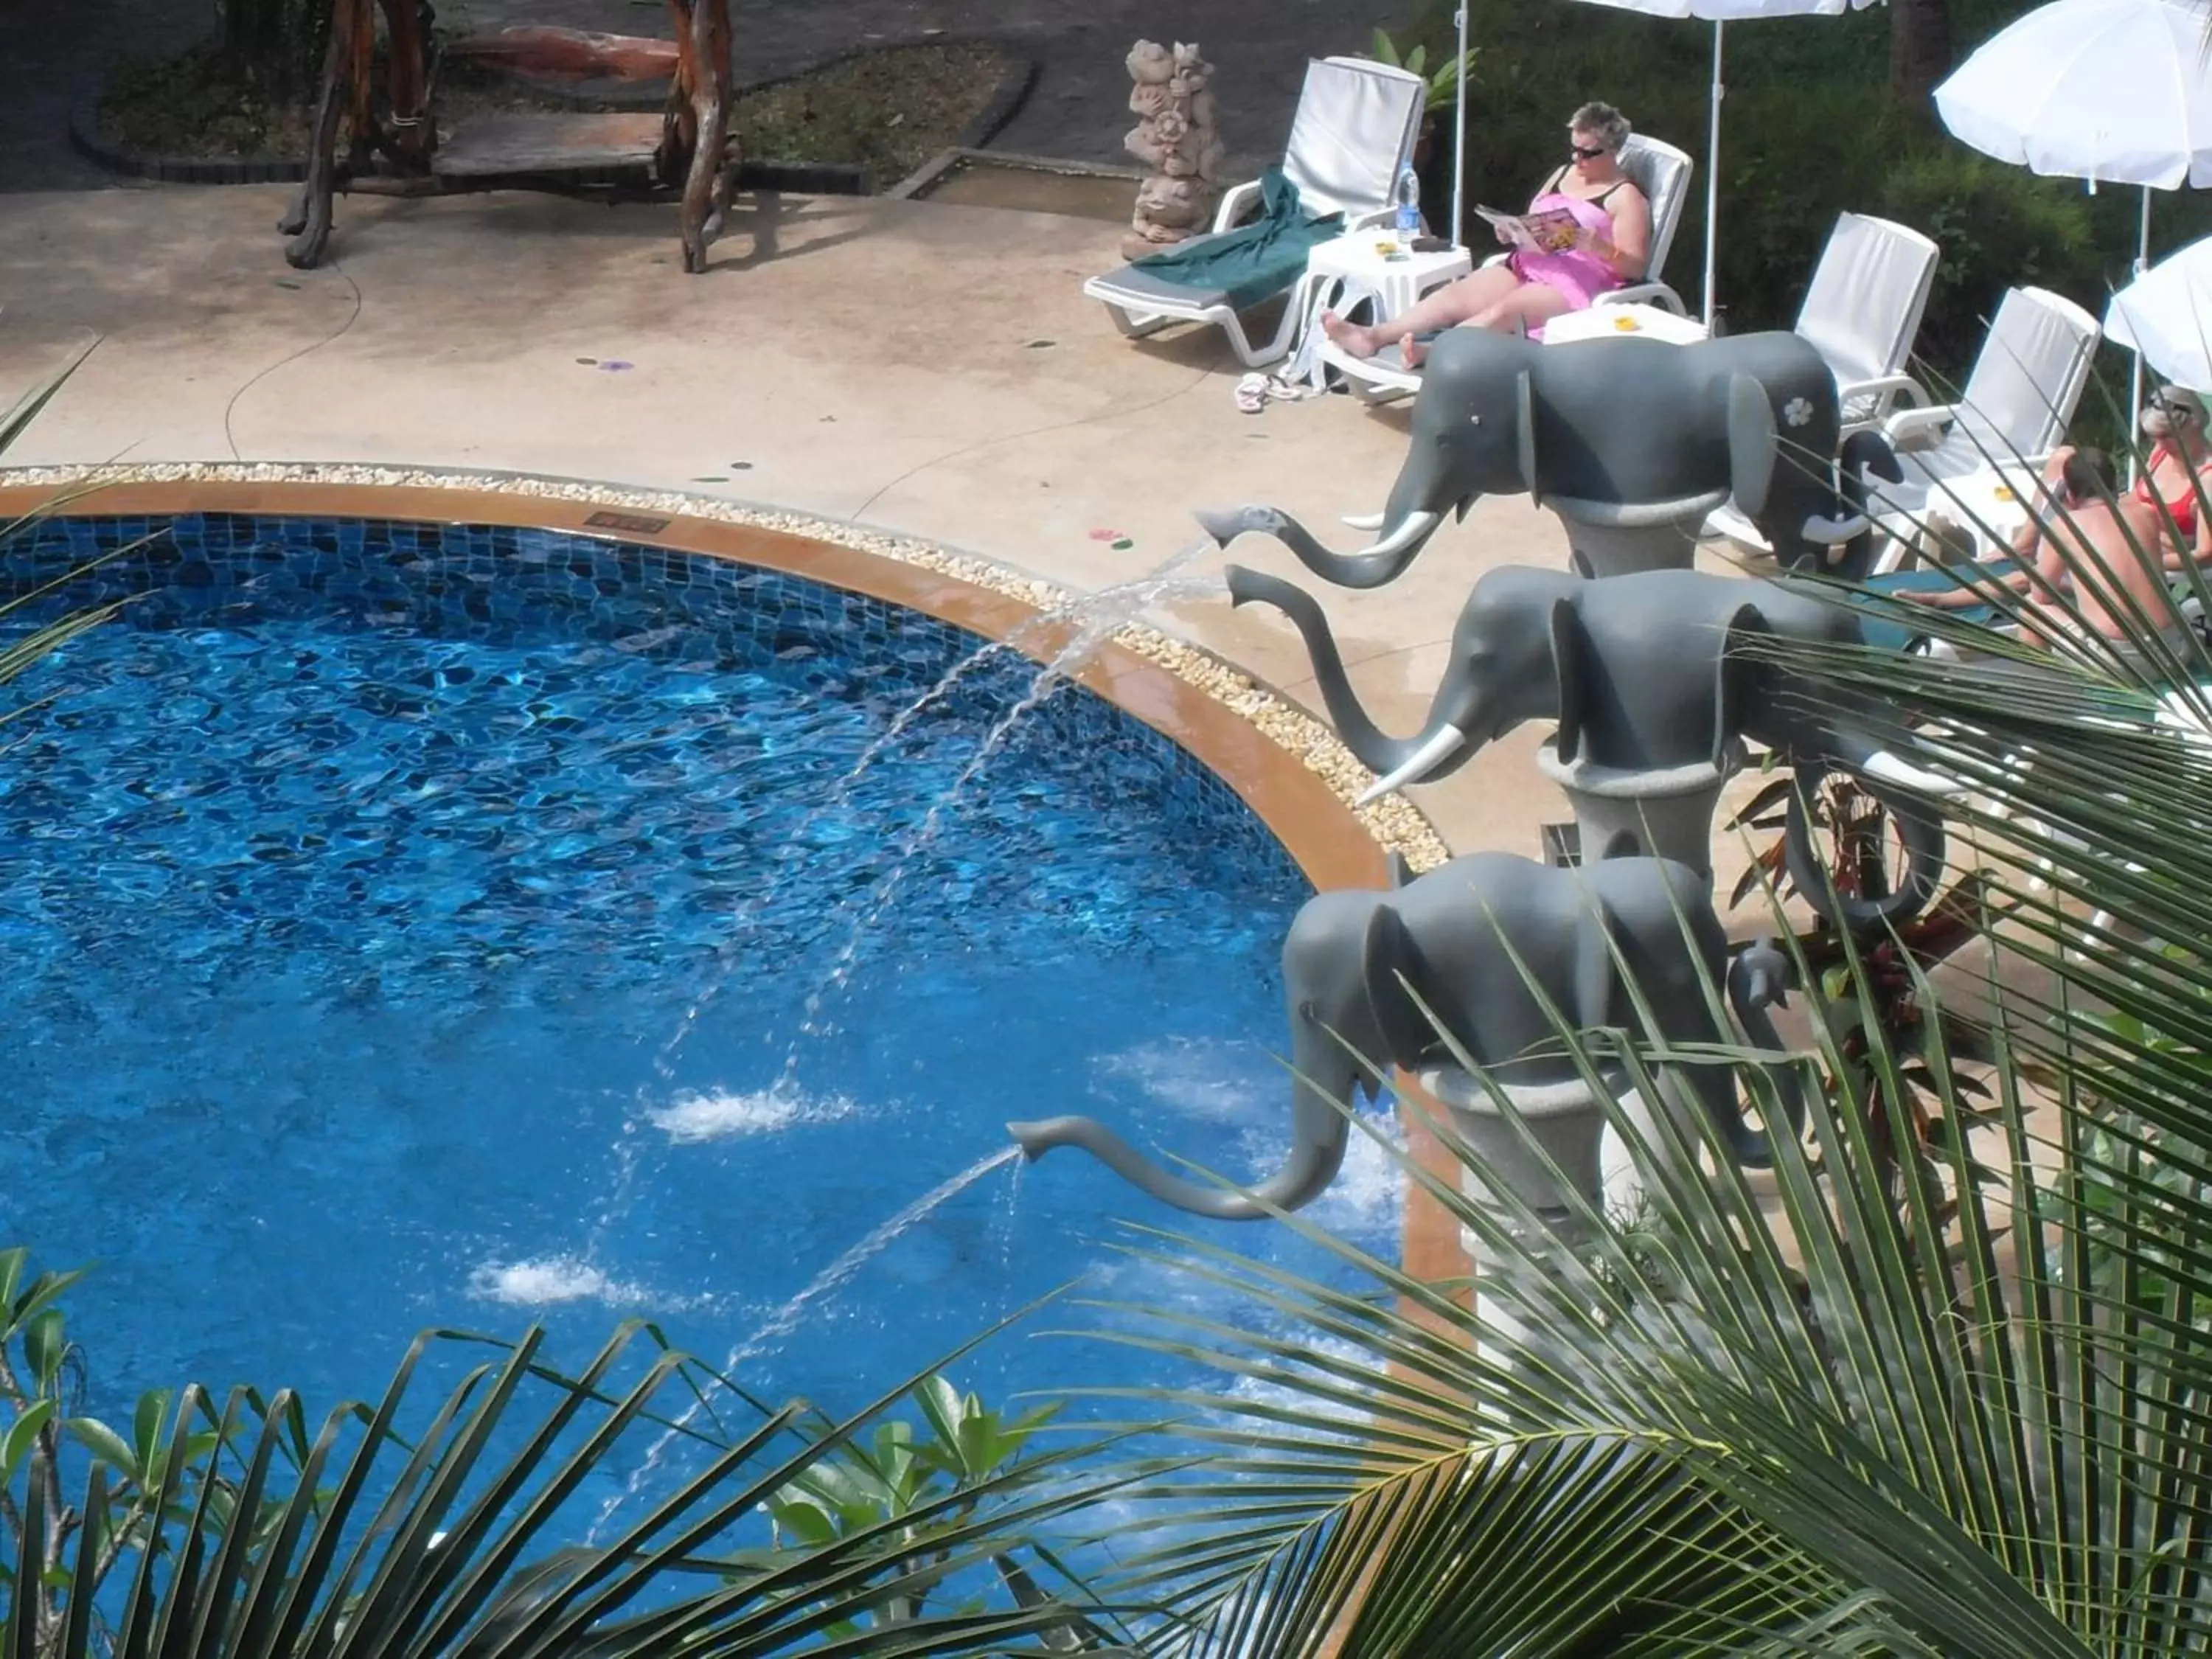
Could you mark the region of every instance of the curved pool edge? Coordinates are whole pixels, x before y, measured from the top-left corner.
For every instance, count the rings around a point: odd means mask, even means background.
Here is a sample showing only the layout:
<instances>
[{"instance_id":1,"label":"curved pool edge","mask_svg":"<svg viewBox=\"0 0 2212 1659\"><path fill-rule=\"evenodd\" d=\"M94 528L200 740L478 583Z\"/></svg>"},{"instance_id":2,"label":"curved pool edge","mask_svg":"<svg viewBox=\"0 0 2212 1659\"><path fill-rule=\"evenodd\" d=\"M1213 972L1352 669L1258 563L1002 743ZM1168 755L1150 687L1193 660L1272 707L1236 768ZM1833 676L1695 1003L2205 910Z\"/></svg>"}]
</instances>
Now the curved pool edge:
<instances>
[{"instance_id":1,"label":"curved pool edge","mask_svg":"<svg viewBox=\"0 0 2212 1659\"><path fill-rule=\"evenodd\" d=\"M859 592L999 640L1076 592L990 562L908 537L798 513L677 491L650 490L535 475L313 464L243 463L0 468L0 526L40 507L80 515L170 517L190 513L353 517L539 528L730 559ZM1182 747L1223 781L1278 840L1318 890L1388 885L1389 852L1399 851L1417 871L1436 867L1449 855L1430 821L1401 796L1358 809L1352 804L1375 778L1325 726L1229 661L1143 623L1127 624L1076 678L1082 684ZM1459 1283L1471 1272L1454 1216L1415 1181L1407 1183L1399 1265L1417 1279ZM1402 1097L1398 1118L1410 1158L1433 1179L1456 1186L1459 1164L1427 1126L1434 1104ZM1033 659L1047 659L1068 635L1053 627L1023 647ZM1407 1304L1408 1317L1431 1317Z\"/></svg>"},{"instance_id":2,"label":"curved pool edge","mask_svg":"<svg viewBox=\"0 0 2212 1659\"><path fill-rule=\"evenodd\" d=\"M346 517L538 528L714 556L812 580L913 609L989 639L1002 639L1081 592L916 538L797 513L676 491L650 490L529 474L408 470L328 464L243 463L0 468L0 523L41 508L76 516L175 516L193 513ZM1222 657L1141 623L1125 624L1075 677L1079 683L1183 748L1224 781L1262 822L1318 890L1388 884L1388 854L1400 852L1417 871L1434 867L1448 856L1443 840L1419 810L1398 796L1358 809L1352 803L1374 779L1328 727ZM1073 632L1057 624L1038 628L1019 646L1033 660L1048 660Z\"/></svg>"}]
</instances>

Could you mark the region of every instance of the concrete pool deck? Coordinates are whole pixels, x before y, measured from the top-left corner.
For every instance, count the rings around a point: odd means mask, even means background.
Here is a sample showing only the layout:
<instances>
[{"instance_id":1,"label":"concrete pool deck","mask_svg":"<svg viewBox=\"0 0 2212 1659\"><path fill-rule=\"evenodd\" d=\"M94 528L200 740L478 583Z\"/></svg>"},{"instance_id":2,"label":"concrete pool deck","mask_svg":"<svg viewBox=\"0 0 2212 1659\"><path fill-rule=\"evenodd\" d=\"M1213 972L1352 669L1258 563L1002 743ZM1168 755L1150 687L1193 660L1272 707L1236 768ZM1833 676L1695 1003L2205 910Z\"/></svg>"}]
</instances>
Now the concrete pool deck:
<instances>
[{"instance_id":1,"label":"concrete pool deck","mask_svg":"<svg viewBox=\"0 0 2212 1659\"><path fill-rule=\"evenodd\" d=\"M1407 415L1331 397L1239 415L1231 392L1242 368L1218 335L1190 331L1132 343L1079 290L1082 278L1115 264L1116 227L1065 216L874 198L744 198L706 276L681 275L671 208L600 206L518 194L420 203L342 197L331 264L306 273L285 266L275 227L286 187L170 188L13 195L0 202L0 395L9 398L92 333L102 344L6 459L14 466L105 463L329 462L546 474L758 504L922 539L1080 592L1138 578L1198 538L1193 507L1267 500L1322 526L1380 504L1403 453ZM1557 521L1519 500L1491 500L1442 532L1403 580L1372 593L1319 589L1370 710L1391 730L1420 725L1468 584L1492 564L1565 562ZM1533 726L1495 745L1450 781L1411 793L1452 849L1540 853L1539 825L1568 814L1532 763L1541 732ZM1209 599L1177 604L1149 619L1321 714L1302 647L1283 618ZM1283 574L1300 574L1279 546L1248 537L1233 557ZM1216 574L1225 561L1210 550L1194 568Z\"/></svg>"}]
</instances>

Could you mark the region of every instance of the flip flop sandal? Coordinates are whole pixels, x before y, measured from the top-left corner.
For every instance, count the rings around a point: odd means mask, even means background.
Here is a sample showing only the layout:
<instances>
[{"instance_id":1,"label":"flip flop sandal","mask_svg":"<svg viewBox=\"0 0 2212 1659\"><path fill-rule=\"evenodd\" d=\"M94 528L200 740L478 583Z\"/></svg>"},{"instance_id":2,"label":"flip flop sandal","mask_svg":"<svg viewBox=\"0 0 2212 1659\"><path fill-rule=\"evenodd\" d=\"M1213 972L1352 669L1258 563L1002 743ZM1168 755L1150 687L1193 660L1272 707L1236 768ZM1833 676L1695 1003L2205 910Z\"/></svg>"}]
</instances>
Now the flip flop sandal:
<instances>
[{"instance_id":1,"label":"flip flop sandal","mask_svg":"<svg viewBox=\"0 0 2212 1659\"><path fill-rule=\"evenodd\" d=\"M1237 385L1234 394L1236 405L1241 413L1255 416L1264 410L1267 399L1267 376L1255 373L1245 375Z\"/></svg>"},{"instance_id":2,"label":"flip flop sandal","mask_svg":"<svg viewBox=\"0 0 2212 1659\"><path fill-rule=\"evenodd\" d=\"M1316 389L1303 383L1286 380L1280 376L1269 376L1265 383L1264 396L1271 401L1292 402L1300 401L1316 394Z\"/></svg>"}]
</instances>

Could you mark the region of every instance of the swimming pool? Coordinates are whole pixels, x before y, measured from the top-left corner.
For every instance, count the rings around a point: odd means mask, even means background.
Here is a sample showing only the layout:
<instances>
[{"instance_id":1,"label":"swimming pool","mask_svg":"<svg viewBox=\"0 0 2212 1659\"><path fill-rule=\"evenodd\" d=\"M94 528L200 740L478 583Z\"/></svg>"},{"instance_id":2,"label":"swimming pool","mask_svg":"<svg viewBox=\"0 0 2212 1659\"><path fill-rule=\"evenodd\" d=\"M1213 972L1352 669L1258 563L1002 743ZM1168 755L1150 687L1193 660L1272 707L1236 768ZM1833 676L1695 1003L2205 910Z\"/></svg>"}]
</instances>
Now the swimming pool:
<instances>
[{"instance_id":1,"label":"swimming pool","mask_svg":"<svg viewBox=\"0 0 2212 1659\"><path fill-rule=\"evenodd\" d=\"M102 1264L71 1298L94 1412L184 1380L295 1386L313 1409L380 1386L418 1328L549 1327L556 1361L581 1362L621 1316L645 1314L762 1394L852 1407L998 1316L1081 1273L1093 1291L1154 1303L1206 1294L1110 1250L1114 1217L1180 1224L1085 1158L986 1170L1009 1120L1073 1109L1233 1176L1271 1169L1287 1127L1276 950L1307 883L1256 817L1187 752L1103 700L1062 684L1008 725L1037 689L1033 665L931 617L795 576L685 553L532 530L206 515L58 520L9 549L0 580L16 593L152 532L155 539L38 602L40 616L106 596L129 599L125 613L14 685L10 704L53 697L13 724L0 767L0 930L16 990L0 1044L14 1108L0 1140L9 1235L47 1265ZM1135 1352L1011 1336L962 1364L957 1380L995 1399L1072 1381L1192 1382ZM1398 1226L1395 1182L1358 1136L1350 1167L1311 1215L1387 1254ZM1281 1228L1212 1230L1274 1261L1321 1263Z\"/></svg>"}]
</instances>

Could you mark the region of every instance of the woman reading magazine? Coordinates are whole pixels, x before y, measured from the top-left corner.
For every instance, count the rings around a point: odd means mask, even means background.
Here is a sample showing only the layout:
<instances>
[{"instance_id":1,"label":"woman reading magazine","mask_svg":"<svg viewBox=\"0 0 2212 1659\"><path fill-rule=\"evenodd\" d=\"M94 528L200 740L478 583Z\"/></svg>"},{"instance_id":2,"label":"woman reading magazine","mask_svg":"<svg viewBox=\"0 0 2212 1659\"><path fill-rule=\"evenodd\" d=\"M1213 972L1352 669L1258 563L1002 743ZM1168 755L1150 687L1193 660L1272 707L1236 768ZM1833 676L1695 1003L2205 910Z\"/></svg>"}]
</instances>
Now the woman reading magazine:
<instances>
[{"instance_id":1,"label":"woman reading magazine","mask_svg":"<svg viewBox=\"0 0 2212 1659\"><path fill-rule=\"evenodd\" d=\"M1422 349L1413 337L1457 325L1525 331L1540 340L1543 323L1566 312L1587 308L1598 295L1642 276L1648 263L1651 230L1650 204L1620 168L1618 156L1632 130L1628 121L1609 105L1593 102L1576 111L1570 122L1571 158L1547 180L1523 217L1484 213L1516 251L1504 264L1484 267L1425 297L1387 323L1363 328L1327 312L1322 324L1332 341L1357 357L1370 357L1392 344L1401 344L1407 367L1418 363Z\"/></svg>"}]
</instances>

